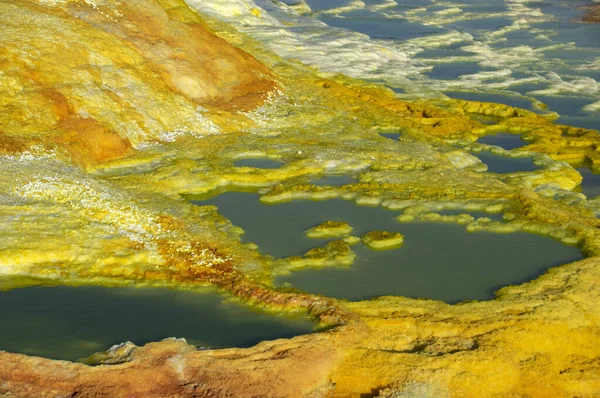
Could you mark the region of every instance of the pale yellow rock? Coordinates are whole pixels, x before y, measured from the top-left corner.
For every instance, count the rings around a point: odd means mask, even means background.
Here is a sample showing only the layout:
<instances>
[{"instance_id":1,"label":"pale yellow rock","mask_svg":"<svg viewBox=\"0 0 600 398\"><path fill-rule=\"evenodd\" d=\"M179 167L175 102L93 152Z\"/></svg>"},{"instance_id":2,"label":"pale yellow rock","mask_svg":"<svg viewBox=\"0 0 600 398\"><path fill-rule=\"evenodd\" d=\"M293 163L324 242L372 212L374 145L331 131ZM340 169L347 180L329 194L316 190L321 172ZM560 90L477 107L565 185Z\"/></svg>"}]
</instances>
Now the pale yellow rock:
<instances>
[{"instance_id":1,"label":"pale yellow rock","mask_svg":"<svg viewBox=\"0 0 600 398\"><path fill-rule=\"evenodd\" d=\"M391 249L400 247L404 241L404 236L398 232L380 231L372 231L362 236L362 240L364 244L373 249L383 250L384 249Z\"/></svg>"}]
</instances>

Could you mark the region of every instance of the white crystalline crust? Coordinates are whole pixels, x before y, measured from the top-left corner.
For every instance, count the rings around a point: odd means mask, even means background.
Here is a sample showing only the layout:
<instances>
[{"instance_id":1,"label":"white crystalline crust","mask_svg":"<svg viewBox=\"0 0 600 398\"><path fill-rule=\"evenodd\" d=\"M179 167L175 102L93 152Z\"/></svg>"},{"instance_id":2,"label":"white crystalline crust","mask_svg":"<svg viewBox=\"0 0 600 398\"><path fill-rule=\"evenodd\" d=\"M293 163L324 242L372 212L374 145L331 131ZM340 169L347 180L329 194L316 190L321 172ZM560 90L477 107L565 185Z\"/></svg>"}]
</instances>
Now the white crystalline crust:
<instances>
[{"instance_id":1,"label":"white crystalline crust","mask_svg":"<svg viewBox=\"0 0 600 398\"><path fill-rule=\"evenodd\" d=\"M405 98L422 97L440 97L444 91L480 91L526 98L536 103L532 95L572 95L589 98L589 104L583 107L582 111L592 112L598 110L600 98L597 81L590 77L582 77L581 73L596 69L600 58L600 48L585 48L589 59L574 59L546 54L553 51L579 51L575 44L554 39L555 32L541 24L555 21L556 17L543 11L541 2L525 0L506 0L503 10L488 12L476 9L479 4L435 3L431 6L409 7L392 0L369 1L351 0L311 14L306 1L296 1L292 7L278 0L185 0L189 5L199 11L230 23L242 32L256 38L277 54L290 59L297 59L326 73L343 73L357 78L383 81L390 86L403 89ZM315 17L321 14L349 18L349 11L369 13L370 18L393 19L439 28L440 32L398 40L373 39L361 33L330 27ZM483 70L468 72L454 79L430 78L428 74L434 66L458 62L477 63ZM476 35L452 24L481 20L485 22L485 18L504 18L509 22L501 26L478 30ZM531 34L539 44L512 44L508 35ZM446 49L454 45L454 50L440 56L419 58L419 54L425 50ZM522 93L515 91L516 84L533 84L540 86L530 92Z\"/></svg>"}]
</instances>

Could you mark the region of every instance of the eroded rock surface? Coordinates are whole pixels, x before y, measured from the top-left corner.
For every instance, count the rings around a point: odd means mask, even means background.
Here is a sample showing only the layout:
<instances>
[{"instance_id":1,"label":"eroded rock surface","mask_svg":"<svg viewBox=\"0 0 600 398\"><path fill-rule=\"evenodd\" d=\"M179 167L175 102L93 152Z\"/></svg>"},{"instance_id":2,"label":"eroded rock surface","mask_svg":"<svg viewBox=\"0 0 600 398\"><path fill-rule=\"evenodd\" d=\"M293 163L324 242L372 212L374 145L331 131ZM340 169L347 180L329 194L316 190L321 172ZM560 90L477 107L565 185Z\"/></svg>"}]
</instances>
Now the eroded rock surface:
<instances>
[{"instance_id":1,"label":"eroded rock surface","mask_svg":"<svg viewBox=\"0 0 600 398\"><path fill-rule=\"evenodd\" d=\"M316 239L323 238L344 237L350 235L354 228L347 223L336 221L326 221L306 231L307 237Z\"/></svg>"},{"instance_id":2,"label":"eroded rock surface","mask_svg":"<svg viewBox=\"0 0 600 398\"><path fill-rule=\"evenodd\" d=\"M121 158L143 143L151 141L169 141L183 132L202 134L216 129L210 118L199 112L199 106L217 111L246 111L255 108L279 88L269 70L251 56L212 34L199 17L180 2L158 1L106 1L89 2L58 1L54 2L17 1L0 3L0 21L4 27L0 42L0 63L3 67L3 78L0 87L3 104L0 125L5 151L18 151L39 144L52 148L53 144L66 149L76 163L86 166ZM178 109L176 113L162 111L166 108Z\"/></svg>"}]
</instances>

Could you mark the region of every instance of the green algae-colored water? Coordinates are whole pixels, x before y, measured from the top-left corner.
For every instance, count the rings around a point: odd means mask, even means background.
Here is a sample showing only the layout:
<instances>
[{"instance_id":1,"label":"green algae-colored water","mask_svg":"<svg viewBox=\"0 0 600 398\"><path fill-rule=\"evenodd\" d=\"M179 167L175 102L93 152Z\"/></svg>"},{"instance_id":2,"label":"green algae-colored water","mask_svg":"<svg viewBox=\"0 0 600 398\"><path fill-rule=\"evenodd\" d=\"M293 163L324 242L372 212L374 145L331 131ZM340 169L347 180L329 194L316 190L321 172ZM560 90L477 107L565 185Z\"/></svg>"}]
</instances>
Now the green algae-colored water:
<instances>
[{"instance_id":1,"label":"green algae-colored water","mask_svg":"<svg viewBox=\"0 0 600 398\"><path fill-rule=\"evenodd\" d=\"M476 156L488 167L487 172L502 174L506 173L523 172L533 171L539 169L540 167L536 165L531 157L522 157L518 158L499 155L485 151L473 154Z\"/></svg>"},{"instance_id":2,"label":"green algae-colored water","mask_svg":"<svg viewBox=\"0 0 600 398\"><path fill-rule=\"evenodd\" d=\"M177 291L164 288L117 288L56 286L58 287L34 287L0 292L0 349L8 351L59 359L76 360L107 349L113 345L129 340L139 345L169 337L185 338L189 343L202 347L247 347L264 340L293 336L312 332L315 325L305 318L292 318L258 312L237 303L223 301L223 297L211 290L204 293Z\"/></svg>"},{"instance_id":3,"label":"green algae-colored water","mask_svg":"<svg viewBox=\"0 0 600 398\"><path fill-rule=\"evenodd\" d=\"M357 255L355 263L347 268L319 269L306 269L277 277L277 284L288 284L309 292L339 298L358 300L384 295L396 295L437 299L452 303L473 299L484 300L493 298L493 292L502 286L521 283L537 277L550 267L581 259L583 254L575 247L564 245L550 238L521 232L506 234L483 232L468 233L462 225L450 223L423 222L401 223L394 219L399 213L376 207L357 206L354 202L337 199L322 201L299 200L275 205L266 205L259 202L257 194L228 192L204 201L193 202L199 205L209 204L218 206L220 212L245 231L244 241L257 243L260 251L278 258L301 255L309 249L324 245L328 240L308 239L304 231L327 220L344 221L354 227L354 235L360 236L371 230L398 231L405 235L404 245L399 249L384 251L374 251L361 244L352 247Z\"/></svg>"}]
</instances>

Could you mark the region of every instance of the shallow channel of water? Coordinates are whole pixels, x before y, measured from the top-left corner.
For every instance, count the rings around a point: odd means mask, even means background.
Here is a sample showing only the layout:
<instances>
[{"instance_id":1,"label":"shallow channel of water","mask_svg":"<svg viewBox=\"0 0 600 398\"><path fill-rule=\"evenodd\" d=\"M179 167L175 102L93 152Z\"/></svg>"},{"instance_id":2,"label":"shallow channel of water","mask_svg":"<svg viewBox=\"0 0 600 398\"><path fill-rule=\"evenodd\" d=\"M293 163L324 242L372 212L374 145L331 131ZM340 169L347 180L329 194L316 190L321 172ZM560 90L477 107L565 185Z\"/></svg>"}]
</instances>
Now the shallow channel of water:
<instances>
[{"instance_id":1,"label":"shallow channel of water","mask_svg":"<svg viewBox=\"0 0 600 398\"><path fill-rule=\"evenodd\" d=\"M139 345L169 337L184 337L190 344L206 347L247 347L264 340L293 336L312 332L315 325L305 318L293 318L263 313L233 302L224 302L223 297L212 290L204 293L176 291L164 288L117 288L56 286L52 287L34 287L0 292L0 349L56 359L76 360L107 349L113 345L129 340Z\"/></svg>"},{"instance_id":2,"label":"shallow channel of water","mask_svg":"<svg viewBox=\"0 0 600 398\"><path fill-rule=\"evenodd\" d=\"M266 205L259 202L257 194L229 192L208 200L193 203L200 205L210 204L218 206L220 212L247 232L242 240L256 243L260 251L278 258L301 255L309 249L324 245L328 240L307 239L304 231L327 220L344 221L354 227L353 235L360 236L371 230L398 231L405 235L405 242L402 248L386 251L374 251L361 244L353 247L357 255L355 263L349 268L321 269L305 269L277 278L277 284L287 283L308 292L339 298L358 300L384 295L432 298L454 303L470 299L484 300L493 298L493 292L502 286L521 283L537 277L550 267L581 259L582 255L576 247L567 246L547 237L524 233L499 234L486 232L468 233L463 226L452 223L420 222L400 223L394 219L399 213L376 207L357 206L354 202L337 199L322 201L299 200L275 205Z\"/></svg>"}]
</instances>

